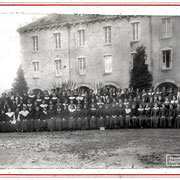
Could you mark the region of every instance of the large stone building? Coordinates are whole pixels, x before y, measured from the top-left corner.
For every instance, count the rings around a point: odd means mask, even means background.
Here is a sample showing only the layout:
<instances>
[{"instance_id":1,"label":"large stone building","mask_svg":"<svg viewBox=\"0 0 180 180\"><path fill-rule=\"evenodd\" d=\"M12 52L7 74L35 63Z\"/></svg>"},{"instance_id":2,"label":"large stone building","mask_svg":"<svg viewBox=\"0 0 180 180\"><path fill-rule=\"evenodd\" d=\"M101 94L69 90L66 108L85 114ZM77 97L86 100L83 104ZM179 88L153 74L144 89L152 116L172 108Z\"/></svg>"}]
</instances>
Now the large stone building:
<instances>
[{"instance_id":1,"label":"large stone building","mask_svg":"<svg viewBox=\"0 0 180 180\"><path fill-rule=\"evenodd\" d=\"M17 30L20 34L23 60L22 65L28 85L30 89L45 89L50 88L54 85L58 86L63 83L68 81L75 82L77 87L85 86L94 89L97 84L110 85L120 88L125 88L129 86L130 72L133 65L133 56L137 47L141 45L146 46L147 62L148 66L153 75L153 83L155 87L164 83L172 83L179 86L180 80L180 44L179 40L180 36L180 17L141 16L83 15L57 15L53 14L38 20Z\"/></svg>"}]
</instances>

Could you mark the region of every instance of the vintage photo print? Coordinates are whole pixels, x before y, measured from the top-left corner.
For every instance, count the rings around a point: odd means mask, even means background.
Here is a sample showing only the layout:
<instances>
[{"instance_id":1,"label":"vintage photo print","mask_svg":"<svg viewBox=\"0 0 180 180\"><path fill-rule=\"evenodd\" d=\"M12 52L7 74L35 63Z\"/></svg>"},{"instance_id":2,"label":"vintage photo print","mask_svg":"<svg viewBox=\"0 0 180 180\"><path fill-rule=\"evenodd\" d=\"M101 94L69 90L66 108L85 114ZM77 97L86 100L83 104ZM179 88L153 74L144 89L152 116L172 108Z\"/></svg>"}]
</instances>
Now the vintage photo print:
<instances>
[{"instance_id":1,"label":"vintage photo print","mask_svg":"<svg viewBox=\"0 0 180 180\"><path fill-rule=\"evenodd\" d=\"M8 168L13 169L26 168L45 169L123 169L180 168L180 88L180 42L180 20L179 7L141 6L70 6L32 7L24 6L6 7L2 6L0 16L0 50L0 149L0 168L4 169Z\"/></svg>"}]
</instances>

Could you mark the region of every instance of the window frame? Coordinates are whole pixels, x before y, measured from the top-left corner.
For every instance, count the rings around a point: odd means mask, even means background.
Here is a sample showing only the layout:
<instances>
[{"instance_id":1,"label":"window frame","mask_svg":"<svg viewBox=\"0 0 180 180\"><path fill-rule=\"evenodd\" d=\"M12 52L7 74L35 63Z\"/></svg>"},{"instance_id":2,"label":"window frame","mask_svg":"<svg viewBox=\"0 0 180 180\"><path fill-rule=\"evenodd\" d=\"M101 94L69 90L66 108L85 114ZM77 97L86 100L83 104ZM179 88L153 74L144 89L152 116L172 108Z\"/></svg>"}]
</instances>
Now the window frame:
<instances>
[{"instance_id":1,"label":"window frame","mask_svg":"<svg viewBox=\"0 0 180 180\"><path fill-rule=\"evenodd\" d=\"M53 33L55 45L55 50L58 50L62 48L62 32L58 31L56 31ZM59 42L60 41L58 45L60 46L58 48L56 43L58 42L56 38L57 33L58 34L60 34L59 38Z\"/></svg>"},{"instance_id":2,"label":"window frame","mask_svg":"<svg viewBox=\"0 0 180 180\"><path fill-rule=\"evenodd\" d=\"M160 62L161 68L160 66L161 70L166 70L164 71L169 70L171 70L173 67L173 48L169 47L164 48L160 49ZM165 66L163 65L167 63L163 63L163 52L166 51L171 51L171 55L170 58L171 56L170 66L168 69L166 66L164 67Z\"/></svg>"},{"instance_id":3,"label":"window frame","mask_svg":"<svg viewBox=\"0 0 180 180\"><path fill-rule=\"evenodd\" d=\"M32 61L33 75L34 80L35 79L40 77L40 62L38 60L34 60ZM37 64L39 65L35 68L35 64ZM35 71L35 69L38 69L38 70ZM37 67L38 67L39 68L37 68Z\"/></svg>"},{"instance_id":4,"label":"window frame","mask_svg":"<svg viewBox=\"0 0 180 180\"><path fill-rule=\"evenodd\" d=\"M79 56L77 57L78 65L78 71L79 75L86 75L87 67L87 58L84 56ZM84 69L80 69L81 65L80 63L80 59L85 59L85 68Z\"/></svg>"},{"instance_id":5,"label":"window frame","mask_svg":"<svg viewBox=\"0 0 180 180\"><path fill-rule=\"evenodd\" d=\"M77 30L77 39L78 39L77 45L78 44L78 47L85 47L86 46L86 30L83 28L82 29L79 29ZM79 32L84 32L84 35L82 35L82 33ZM81 42L80 40L82 40ZM82 39L81 39L82 38Z\"/></svg>"},{"instance_id":6,"label":"window frame","mask_svg":"<svg viewBox=\"0 0 180 180\"><path fill-rule=\"evenodd\" d=\"M103 56L104 68L104 73L105 75L112 74L113 70L113 55L111 54L106 54ZM111 66L111 71L106 72L106 66L105 57L108 57L106 56L111 56L112 57L111 61L112 59Z\"/></svg>"},{"instance_id":7,"label":"window frame","mask_svg":"<svg viewBox=\"0 0 180 180\"><path fill-rule=\"evenodd\" d=\"M103 26L103 43L106 46L106 45L111 45L112 44L112 26L108 25L107 26ZM108 28L110 28L110 32L108 32ZM107 28L107 34L105 29ZM107 42L106 42L106 36L107 36ZM109 33L110 33L110 36L109 36ZM109 38L109 37L111 37Z\"/></svg>"},{"instance_id":8,"label":"window frame","mask_svg":"<svg viewBox=\"0 0 180 180\"><path fill-rule=\"evenodd\" d=\"M170 17L163 17L165 18L161 18L161 39L167 39L172 37L172 18ZM166 32L164 37L163 33L163 20L170 20L169 28L171 29L169 29L170 31L169 35L167 35L167 22L166 25Z\"/></svg>"},{"instance_id":9,"label":"window frame","mask_svg":"<svg viewBox=\"0 0 180 180\"><path fill-rule=\"evenodd\" d=\"M58 58L54 59L54 64L55 72L55 76L58 77L62 76L62 66L63 68L62 63L62 59ZM57 64L55 63L60 62L60 67L58 71L57 69Z\"/></svg>"},{"instance_id":10,"label":"window frame","mask_svg":"<svg viewBox=\"0 0 180 180\"><path fill-rule=\"evenodd\" d=\"M131 30L132 42L136 42L140 41L141 37L141 22L139 21L133 21L129 24L131 24ZM135 39L137 38L134 39L134 35L133 31L134 33L133 26L134 24L138 24L138 30L137 28L138 36L135 34L135 38L136 36L139 38ZM136 32L136 31L135 30L135 32Z\"/></svg>"},{"instance_id":11,"label":"window frame","mask_svg":"<svg viewBox=\"0 0 180 180\"><path fill-rule=\"evenodd\" d=\"M35 52L38 52L39 50L39 36L37 35L33 35L32 37L31 35L32 42L32 46L33 50L31 51ZM34 40L34 38L37 38L37 40Z\"/></svg>"}]
</instances>

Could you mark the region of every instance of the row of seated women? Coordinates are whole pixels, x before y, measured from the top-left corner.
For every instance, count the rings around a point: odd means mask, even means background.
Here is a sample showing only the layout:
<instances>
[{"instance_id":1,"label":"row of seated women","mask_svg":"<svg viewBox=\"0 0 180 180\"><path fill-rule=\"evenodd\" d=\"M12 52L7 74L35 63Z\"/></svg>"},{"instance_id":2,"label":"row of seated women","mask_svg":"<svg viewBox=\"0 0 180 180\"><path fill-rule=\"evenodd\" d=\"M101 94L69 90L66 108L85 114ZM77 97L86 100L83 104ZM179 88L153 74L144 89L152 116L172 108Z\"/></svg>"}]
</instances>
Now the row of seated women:
<instances>
[{"instance_id":1,"label":"row of seated women","mask_svg":"<svg viewBox=\"0 0 180 180\"><path fill-rule=\"evenodd\" d=\"M175 108L171 103L167 109L166 105L163 103L160 108L157 103L154 103L153 107L150 107L148 102L144 108L141 103L137 109L135 105L133 105L130 108L128 104L125 105L112 103L113 104L99 104L97 108L96 103L92 103L90 108L87 108L86 104L82 109L80 106L73 104L73 100L69 105L65 106L63 110L58 111L50 107L46 107L40 108L38 105L35 109L27 108L25 104L22 110L17 113L11 111L11 108L8 108L8 112L1 111L0 118L0 132L12 132L19 131L23 132L42 131L52 131L73 130L77 130L100 129L100 128L107 129L132 128L180 128L180 106L179 102Z\"/></svg>"}]
</instances>

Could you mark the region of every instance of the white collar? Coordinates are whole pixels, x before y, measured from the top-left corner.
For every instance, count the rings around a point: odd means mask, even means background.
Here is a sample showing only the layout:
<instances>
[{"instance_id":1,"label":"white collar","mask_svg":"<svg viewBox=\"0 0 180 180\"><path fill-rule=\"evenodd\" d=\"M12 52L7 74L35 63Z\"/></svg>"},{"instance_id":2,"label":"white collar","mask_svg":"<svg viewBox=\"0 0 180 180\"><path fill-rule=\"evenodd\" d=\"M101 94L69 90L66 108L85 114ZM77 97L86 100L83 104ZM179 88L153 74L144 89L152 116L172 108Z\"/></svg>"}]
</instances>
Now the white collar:
<instances>
[{"instance_id":1,"label":"white collar","mask_svg":"<svg viewBox=\"0 0 180 180\"><path fill-rule=\"evenodd\" d=\"M8 117L12 117L14 114L14 112L7 112L5 113Z\"/></svg>"}]
</instances>

